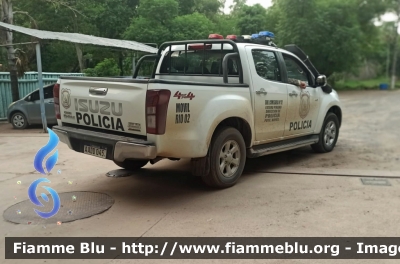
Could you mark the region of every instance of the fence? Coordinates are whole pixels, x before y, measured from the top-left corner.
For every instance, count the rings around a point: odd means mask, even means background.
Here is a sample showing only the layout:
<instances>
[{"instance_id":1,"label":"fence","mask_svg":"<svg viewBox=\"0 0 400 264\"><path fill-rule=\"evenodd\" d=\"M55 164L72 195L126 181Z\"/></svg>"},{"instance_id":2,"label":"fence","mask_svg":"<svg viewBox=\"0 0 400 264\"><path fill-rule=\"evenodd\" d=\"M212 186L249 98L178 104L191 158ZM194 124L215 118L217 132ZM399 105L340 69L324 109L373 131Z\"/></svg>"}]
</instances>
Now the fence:
<instances>
[{"instance_id":1,"label":"fence","mask_svg":"<svg viewBox=\"0 0 400 264\"><path fill-rule=\"evenodd\" d=\"M12 102L10 75L8 72L0 72L0 120L3 120L7 118L7 108ZM38 72L26 72L23 77L18 79L19 92L20 98L24 97L28 94L37 89L39 85L38 76ZM60 76L83 76L83 73L43 73L43 81L44 85L48 85L56 82Z\"/></svg>"}]
</instances>

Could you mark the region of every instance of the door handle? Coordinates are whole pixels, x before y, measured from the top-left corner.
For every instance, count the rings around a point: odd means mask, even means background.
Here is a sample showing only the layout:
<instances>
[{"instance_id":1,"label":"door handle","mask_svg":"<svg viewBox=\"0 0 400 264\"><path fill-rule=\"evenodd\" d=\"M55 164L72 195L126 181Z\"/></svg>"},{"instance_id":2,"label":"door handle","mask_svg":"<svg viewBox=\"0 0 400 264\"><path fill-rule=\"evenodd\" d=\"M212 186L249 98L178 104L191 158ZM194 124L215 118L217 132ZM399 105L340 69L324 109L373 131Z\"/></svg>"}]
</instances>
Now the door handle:
<instances>
[{"instance_id":1,"label":"door handle","mask_svg":"<svg viewBox=\"0 0 400 264\"><path fill-rule=\"evenodd\" d=\"M95 95L106 95L108 91L108 88L95 88L91 87L89 90L89 93Z\"/></svg>"},{"instance_id":2,"label":"door handle","mask_svg":"<svg viewBox=\"0 0 400 264\"><path fill-rule=\"evenodd\" d=\"M267 93L264 88L262 88L258 91L256 91L256 94L261 95L262 94L267 95Z\"/></svg>"},{"instance_id":3,"label":"door handle","mask_svg":"<svg viewBox=\"0 0 400 264\"><path fill-rule=\"evenodd\" d=\"M293 91L292 93L289 93L289 96L294 97L292 96L296 96L297 98L298 94L297 93Z\"/></svg>"}]
</instances>

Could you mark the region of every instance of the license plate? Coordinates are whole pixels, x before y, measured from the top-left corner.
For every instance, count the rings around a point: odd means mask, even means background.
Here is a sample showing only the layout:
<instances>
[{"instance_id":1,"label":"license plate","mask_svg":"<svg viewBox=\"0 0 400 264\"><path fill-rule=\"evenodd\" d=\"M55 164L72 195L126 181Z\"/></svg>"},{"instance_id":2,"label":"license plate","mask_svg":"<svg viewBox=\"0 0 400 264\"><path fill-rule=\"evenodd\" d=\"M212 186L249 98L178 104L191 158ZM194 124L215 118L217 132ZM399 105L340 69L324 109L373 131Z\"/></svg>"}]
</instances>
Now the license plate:
<instances>
[{"instance_id":1,"label":"license plate","mask_svg":"<svg viewBox=\"0 0 400 264\"><path fill-rule=\"evenodd\" d=\"M84 153L90 155L101 158L106 159L107 149L102 149L97 147L89 146L85 145L84 148Z\"/></svg>"}]
</instances>

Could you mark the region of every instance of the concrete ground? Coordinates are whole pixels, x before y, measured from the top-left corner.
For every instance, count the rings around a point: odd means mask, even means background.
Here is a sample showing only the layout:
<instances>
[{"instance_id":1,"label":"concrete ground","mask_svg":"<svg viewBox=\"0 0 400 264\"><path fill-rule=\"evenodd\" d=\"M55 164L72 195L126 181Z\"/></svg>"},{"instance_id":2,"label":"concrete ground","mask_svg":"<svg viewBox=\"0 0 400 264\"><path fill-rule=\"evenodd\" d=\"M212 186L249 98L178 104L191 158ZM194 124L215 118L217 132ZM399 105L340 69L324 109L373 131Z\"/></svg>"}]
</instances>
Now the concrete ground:
<instances>
[{"instance_id":1,"label":"concrete ground","mask_svg":"<svg viewBox=\"0 0 400 264\"><path fill-rule=\"evenodd\" d=\"M190 176L188 159L177 162L163 161L153 166L149 165L135 176L124 178L107 178L104 173L118 168L111 162L73 152L63 144L59 145L59 161L50 177L51 187L59 192L88 191L107 193L115 199L115 203L110 210L90 218L60 225L35 226L14 224L0 220L0 236L41 237L83 236L88 237L186 237L191 236L276 237L309 237L366 237L381 236L400 237L400 227L398 223L400 216L400 103L400 91L359 91L340 93L343 104L343 124L337 146L333 152L328 154L314 154L309 147L248 161L243 176L238 184L232 188L224 190L210 190ZM38 127L20 132L11 129L9 124L1 124L0 129L0 161L2 168L0 174L1 212L16 203L27 199L27 187L40 176L34 169L32 163L37 150L47 143L48 138ZM234 260L171 260L167 261L153 260L140 261L126 260L15 260L4 260L4 240L0 240L0 263L165 263L372 263L395 263L395 260ZM392 186L368 186L361 183L361 177L383 177L388 179Z\"/></svg>"}]
</instances>

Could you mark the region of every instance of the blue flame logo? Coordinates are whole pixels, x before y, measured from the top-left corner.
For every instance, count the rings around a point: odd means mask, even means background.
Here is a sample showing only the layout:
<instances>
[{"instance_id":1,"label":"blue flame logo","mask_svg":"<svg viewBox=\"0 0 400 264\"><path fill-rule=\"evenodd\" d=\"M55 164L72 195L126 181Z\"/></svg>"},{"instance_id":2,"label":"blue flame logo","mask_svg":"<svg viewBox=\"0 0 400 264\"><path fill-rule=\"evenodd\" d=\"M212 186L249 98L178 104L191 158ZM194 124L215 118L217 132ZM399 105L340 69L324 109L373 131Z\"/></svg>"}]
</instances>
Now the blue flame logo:
<instances>
[{"instance_id":1,"label":"blue flame logo","mask_svg":"<svg viewBox=\"0 0 400 264\"><path fill-rule=\"evenodd\" d=\"M49 134L49 140L47 144L42 148L38 151L34 159L34 166L37 171L42 174L46 174L42 164L45 159L45 157L49 154L55 149L59 142L59 138L52 130L48 128L47 130ZM45 218L50 218L57 214L60 208L60 199L58 193L53 189L47 186L43 186L50 194L54 202L53 209L49 212L42 212L34 208L34 210L40 217ZM42 207L44 206L39 200L36 194L36 190L39 184L43 182L51 183L49 182L51 181L45 178L40 178L32 183L28 190L28 195L32 203L37 206ZM58 158L58 150L47 159L45 164L48 174L52 170L57 162ZM41 192L41 197L45 202L49 202L48 196Z\"/></svg>"},{"instance_id":2,"label":"blue flame logo","mask_svg":"<svg viewBox=\"0 0 400 264\"><path fill-rule=\"evenodd\" d=\"M42 164L46 156L57 146L59 142L59 138L58 137L51 129L47 128L50 137L48 143L42 148L38 151L35 157L34 162L34 166L37 171L42 174L46 174L46 172L45 172ZM54 154L47 159L46 163L46 167L48 174L52 170L57 162L58 158L58 150L56 150Z\"/></svg>"}]
</instances>

